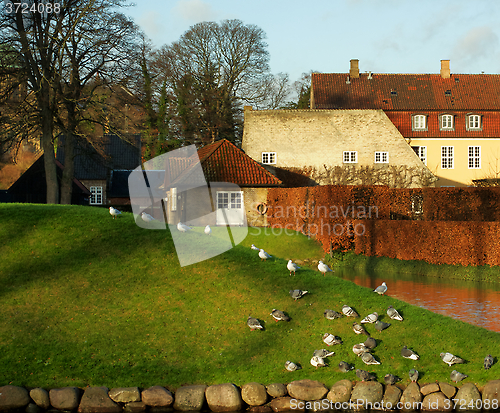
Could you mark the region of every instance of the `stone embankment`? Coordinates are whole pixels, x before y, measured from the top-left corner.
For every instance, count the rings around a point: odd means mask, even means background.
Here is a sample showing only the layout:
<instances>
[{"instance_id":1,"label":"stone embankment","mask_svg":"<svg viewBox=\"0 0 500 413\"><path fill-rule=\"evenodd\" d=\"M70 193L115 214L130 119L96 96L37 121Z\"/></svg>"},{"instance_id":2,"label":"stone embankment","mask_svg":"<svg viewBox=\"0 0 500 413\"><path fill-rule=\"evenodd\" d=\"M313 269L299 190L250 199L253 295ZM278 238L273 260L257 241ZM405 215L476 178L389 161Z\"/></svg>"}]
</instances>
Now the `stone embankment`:
<instances>
[{"instance_id":1,"label":"stone embankment","mask_svg":"<svg viewBox=\"0 0 500 413\"><path fill-rule=\"evenodd\" d=\"M155 411L173 410L194 412L208 409L213 412L236 412L244 410L257 413L269 413L296 410L300 411L353 410L376 409L374 410L427 411L475 410L497 410L499 406L500 380L491 381L481 388L471 383L465 383L458 388L447 383L418 384L413 382L405 388L395 385L383 385L377 381L357 382L342 380L336 383L329 389L321 382L310 380L298 380L287 384L275 383L265 386L259 383L248 383L240 387L230 383L209 386L203 385L189 385L180 387L173 393L163 386L155 386L142 390L136 387L123 388L89 387L82 389L74 387L59 388L47 390L40 388L27 389L23 387L8 385L0 387L0 411L14 410L35 413L45 410L77 411L79 413L140 413L148 410Z\"/></svg>"}]
</instances>

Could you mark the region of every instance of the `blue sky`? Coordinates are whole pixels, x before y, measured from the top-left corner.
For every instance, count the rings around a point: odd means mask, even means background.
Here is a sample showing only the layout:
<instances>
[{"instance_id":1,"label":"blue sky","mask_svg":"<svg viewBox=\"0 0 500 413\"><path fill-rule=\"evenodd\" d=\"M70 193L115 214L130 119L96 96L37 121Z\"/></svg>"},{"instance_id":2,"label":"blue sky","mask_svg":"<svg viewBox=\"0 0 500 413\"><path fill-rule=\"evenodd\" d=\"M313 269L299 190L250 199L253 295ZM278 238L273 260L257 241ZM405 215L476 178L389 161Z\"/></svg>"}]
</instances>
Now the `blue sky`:
<instances>
[{"instance_id":1,"label":"blue sky","mask_svg":"<svg viewBox=\"0 0 500 413\"><path fill-rule=\"evenodd\" d=\"M126 10L158 48L175 41L193 25L203 21L220 21L226 19L240 19L246 24L258 25L266 34L272 73L288 73L292 81L297 80L303 72L315 71L324 72L348 72L350 59L359 59L360 72L389 73L439 73L441 59L450 59L451 73L500 73L500 8L494 0L316 0L135 0L136 5Z\"/></svg>"}]
</instances>

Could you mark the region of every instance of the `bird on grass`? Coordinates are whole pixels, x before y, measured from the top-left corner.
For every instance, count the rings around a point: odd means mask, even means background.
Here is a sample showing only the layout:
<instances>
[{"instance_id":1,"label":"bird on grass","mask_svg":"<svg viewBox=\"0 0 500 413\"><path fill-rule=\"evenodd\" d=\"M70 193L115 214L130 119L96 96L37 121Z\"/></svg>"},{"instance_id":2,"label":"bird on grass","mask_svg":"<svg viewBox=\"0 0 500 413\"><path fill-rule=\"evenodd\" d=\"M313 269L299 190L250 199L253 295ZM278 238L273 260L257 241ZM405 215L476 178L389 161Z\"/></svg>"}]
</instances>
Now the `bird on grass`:
<instances>
[{"instance_id":1,"label":"bird on grass","mask_svg":"<svg viewBox=\"0 0 500 413\"><path fill-rule=\"evenodd\" d=\"M368 365L381 364L380 362L376 360L374 356L370 353L369 352L365 352L361 354L361 358L364 363Z\"/></svg>"},{"instance_id":2,"label":"bird on grass","mask_svg":"<svg viewBox=\"0 0 500 413\"><path fill-rule=\"evenodd\" d=\"M339 344L343 344L343 342L340 337L334 335L329 333L325 333L322 338L324 343L328 345L329 346Z\"/></svg>"},{"instance_id":3,"label":"bird on grass","mask_svg":"<svg viewBox=\"0 0 500 413\"><path fill-rule=\"evenodd\" d=\"M450 366L454 364L460 364L464 363L464 360L448 352L443 352L439 354L441 355L440 356L443 361L444 362Z\"/></svg>"},{"instance_id":4,"label":"bird on grass","mask_svg":"<svg viewBox=\"0 0 500 413\"><path fill-rule=\"evenodd\" d=\"M292 274L293 271L294 276L296 271L301 268L296 264L291 261L293 260L289 260L287 264L287 268L290 272L290 277Z\"/></svg>"},{"instance_id":5,"label":"bird on grass","mask_svg":"<svg viewBox=\"0 0 500 413\"><path fill-rule=\"evenodd\" d=\"M357 356L361 356L363 353L370 352L370 348L369 348L363 343L358 343L360 344L355 344L352 349L355 355L356 354Z\"/></svg>"},{"instance_id":6,"label":"bird on grass","mask_svg":"<svg viewBox=\"0 0 500 413\"><path fill-rule=\"evenodd\" d=\"M301 366L300 366L293 362L288 360L288 361L285 362L285 368L286 370L292 372L301 369Z\"/></svg>"},{"instance_id":7,"label":"bird on grass","mask_svg":"<svg viewBox=\"0 0 500 413\"><path fill-rule=\"evenodd\" d=\"M120 210L113 208L115 207L110 206L109 209L109 211L113 218L114 220L117 216L121 215L121 211L118 211Z\"/></svg>"},{"instance_id":8,"label":"bird on grass","mask_svg":"<svg viewBox=\"0 0 500 413\"><path fill-rule=\"evenodd\" d=\"M358 313L349 306L345 305L343 305L342 309L342 313L347 316L352 317L359 317Z\"/></svg>"},{"instance_id":9,"label":"bird on grass","mask_svg":"<svg viewBox=\"0 0 500 413\"><path fill-rule=\"evenodd\" d=\"M411 369L409 372L409 377L412 383L413 382L417 382L419 377L419 372L415 369Z\"/></svg>"},{"instance_id":10,"label":"bird on grass","mask_svg":"<svg viewBox=\"0 0 500 413\"><path fill-rule=\"evenodd\" d=\"M387 286L385 282L381 282L383 283L375 289L374 288L374 292L378 293L379 295L383 295L387 290Z\"/></svg>"},{"instance_id":11,"label":"bird on grass","mask_svg":"<svg viewBox=\"0 0 500 413\"><path fill-rule=\"evenodd\" d=\"M373 312L365 317L365 318L361 320L361 323L375 323L378 319L378 314L377 312Z\"/></svg>"},{"instance_id":12,"label":"bird on grass","mask_svg":"<svg viewBox=\"0 0 500 413\"><path fill-rule=\"evenodd\" d=\"M462 380L468 376L457 371L458 370L453 370L450 375L451 380L457 383L458 382Z\"/></svg>"},{"instance_id":13,"label":"bird on grass","mask_svg":"<svg viewBox=\"0 0 500 413\"><path fill-rule=\"evenodd\" d=\"M304 295L309 292L307 290L305 291L298 289L294 289L296 290L290 290L289 293L294 300L296 300L304 296Z\"/></svg>"},{"instance_id":14,"label":"bird on grass","mask_svg":"<svg viewBox=\"0 0 500 413\"><path fill-rule=\"evenodd\" d=\"M143 221L148 222L154 221L155 220L152 216L145 212L142 212L140 215Z\"/></svg>"},{"instance_id":15,"label":"bird on grass","mask_svg":"<svg viewBox=\"0 0 500 413\"><path fill-rule=\"evenodd\" d=\"M494 361L493 357L491 355L487 355L484 360L484 369L489 369L493 365Z\"/></svg>"},{"instance_id":16,"label":"bird on grass","mask_svg":"<svg viewBox=\"0 0 500 413\"><path fill-rule=\"evenodd\" d=\"M320 349L314 351L313 356L322 357L320 358L325 358L331 356L335 354L334 352L331 352L326 349Z\"/></svg>"},{"instance_id":17,"label":"bird on grass","mask_svg":"<svg viewBox=\"0 0 500 413\"><path fill-rule=\"evenodd\" d=\"M417 354L413 351L412 350L407 348L407 346L404 346L401 351L401 356L405 358L414 360L418 360L419 358L418 354Z\"/></svg>"},{"instance_id":18,"label":"bird on grass","mask_svg":"<svg viewBox=\"0 0 500 413\"><path fill-rule=\"evenodd\" d=\"M377 320L375 323L375 328L379 331L381 331L388 328L391 324L390 323L386 323L380 320Z\"/></svg>"},{"instance_id":19,"label":"bird on grass","mask_svg":"<svg viewBox=\"0 0 500 413\"><path fill-rule=\"evenodd\" d=\"M270 255L262 249L260 249L259 252L259 256L261 259L261 261L266 260L269 258L273 257Z\"/></svg>"},{"instance_id":20,"label":"bird on grass","mask_svg":"<svg viewBox=\"0 0 500 413\"><path fill-rule=\"evenodd\" d=\"M211 229L209 225L206 225L205 230L204 228L204 233L208 235L211 235Z\"/></svg>"},{"instance_id":21,"label":"bird on grass","mask_svg":"<svg viewBox=\"0 0 500 413\"><path fill-rule=\"evenodd\" d=\"M185 224L181 222L180 221L177 225L177 230L181 232L185 233L191 230L192 228Z\"/></svg>"},{"instance_id":22,"label":"bird on grass","mask_svg":"<svg viewBox=\"0 0 500 413\"><path fill-rule=\"evenodd\" d=\"M318 266L318 270L323 273L324 276L327 272L334 272L328 266L321 261L319 261Z\"/></svg>"},{"instance_id":23,"label":"bird on grass","mask_svg":"<svg viewBox=\"0 0 500 413\"><path fill-rule=\"evenodd\" d=\"M375 376L367 371L359 369L357 369L356 372L356 376L362 380L364 383L364 381L368 381L375 380Z\"/></svg>"},{"instance_id":24,"label":"bird on grass","mask_svg":"<svg viewBox=\"0 0 500 413\"><path fill-rule=\"evenodd\" d=\"M326 309L328 310L325 310L323 314L324 314L325 318L327 318L328 320L332 320L343 317L342 316L342 314L330 309Z\"/></svg>"},{"instance_id":25,"label":"bird on grass","mask_svg":"<svg viewBox=\"0 0 500 413\"><path fill-rule=\"evenodd\" d=\"M327 365L324 360L323 358L317 356L313 356L310 361L311 365L312 365L317 368L320 367L326 367Z\"/></svg>"},{"instance_id":26,"label":"bird on grass","mask_svg":"<svg viewBox=\"0 0 500 413\"><path fill-rule=\"evenodd\" d=\"M356 322L354 322L352 327L354 332L357 334L363 334L369 336L369 334L364 327L360 324Z\"/></svg>"},{"instance_id":27,"label":"bird on grass","mask_svg":"<svg viewBox=\"0 0 500 413\"><path fill-rule=\"evenodd\" d=\"M263 328L259 320L250 316L249 316L247 320L247 324L250 328L252 331L258 329L262 330Z\"/></svg>"},{"instance_id":28,"label":"bird on grass","mask_svg":"<svg viewBox=\"0 0 500 413\"><path fill-rule=\"evenodd\" d=\"M399 321L403 321L403 318L395 308L394 308L391 304L387 310L387 314L391 319Z\"/></svg>"},{"instance_id":29,"label":"bird on grass","mask_svg":"<svg viewBox=\"0 0 500 413\"><path fill-rule=\"evenodd\" d=\"M375 348L377 345L377 343L375 339L371 337L368 337L363 344L364 344L364 346L371 350Z\"/></svg>"},{"instance_id":30,"label":"bird on grass","mask_svg":"<svg viewBox=\"0 0 500 413\"><path fill-rule=\"evenodd\" d=\"M261 249L257 247L253 244L251 244L251 249L254 250L258 251Z\"/></svg>"},{"instance_id":31,"label":"bird on grass","mask_svg":"<svg viewBox=\"0 0 500 413\"><path fill-rule=\"evenodd\" d=\"M276 322L281 321L289 321L290 319L290 317L286 315L283 311L275 309L274 308L270 314L271 315L272 315Z\"/></svg>"},{"instance_id":32,"label":"bird on grass","mask_svg":"<svg viewBox=\"0 0 500 413\"><path fill-rule=\"evenodd\" d=\"M392 374L389 373L384 376L384 381L386 385L394 385L398 380L399 382L400 378Z\"/></svg>"},{"instance_id":33,"label":"bird on grass","mask_svg":"<svg viewBox=\"0 0 500 413\"><path fill-rule=\"evenodd\" d=\"M354 366L344 361L341 361L338 366L340 371L346 373L353 369L354 367Z\"/></svg>"}]
</instances>

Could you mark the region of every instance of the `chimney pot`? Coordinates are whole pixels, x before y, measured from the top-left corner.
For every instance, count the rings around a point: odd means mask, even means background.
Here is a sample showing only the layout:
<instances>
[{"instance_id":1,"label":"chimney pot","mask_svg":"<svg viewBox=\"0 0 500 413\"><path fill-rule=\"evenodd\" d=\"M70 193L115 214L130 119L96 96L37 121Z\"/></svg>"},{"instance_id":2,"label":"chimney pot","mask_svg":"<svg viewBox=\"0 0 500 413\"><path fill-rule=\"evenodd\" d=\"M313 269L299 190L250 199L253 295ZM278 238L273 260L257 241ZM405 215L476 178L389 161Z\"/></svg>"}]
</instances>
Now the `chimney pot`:
<instances>
[{"instance_id":1,"label":"chimney pot","mask_svg":"<svg viewBox=\"0 0 500 413\"><path fill-rule=\"evenodd\" d=\"M351 78L359 78L359 60L357 59L351 59L350 62L350 70L349 74Z\"/></svg>"},{"instance_id":2,"label":"chimney pot","mask_svg":"<svg viewBox=\"0 0 500 413\"><path fill-rule=\"evenodd\" d=\"M442 78L445 79L451 78L450 77L450 60L441 60L441 69L440 73Z\"/></svg>"}]
</instances>

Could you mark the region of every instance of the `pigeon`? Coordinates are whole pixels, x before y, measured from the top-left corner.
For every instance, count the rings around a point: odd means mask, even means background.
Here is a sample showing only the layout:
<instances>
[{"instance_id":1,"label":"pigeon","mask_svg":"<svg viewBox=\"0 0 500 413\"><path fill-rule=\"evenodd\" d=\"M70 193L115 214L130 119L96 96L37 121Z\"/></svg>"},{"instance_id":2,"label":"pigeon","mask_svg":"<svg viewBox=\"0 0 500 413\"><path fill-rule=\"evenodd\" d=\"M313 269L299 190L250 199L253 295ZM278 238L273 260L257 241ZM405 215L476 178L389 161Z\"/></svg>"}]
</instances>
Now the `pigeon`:
<instances>
[{"instance_id":1,"label":"pigeon","mask_svg":"<svg viewBox=\"0 0 500 413\"><path fill-rule=\"evenodd\" d=\"M370 352L370 349L363 344L365 343L354 344L352 351L353 349L354 355L355 353L358 357L359 356L366 352Z\"/></svg>"},{"instance_id":2,"label":"pigeon","mask_svg":"<svg viewBox=\"0 0 500 413\"><path fill-rule=\"evenodd\" d=\"M286 361L285 364L286 371L287 370L291 372L294 371L301 369L301 367L295 363L291 361Z\"/></svg>"},{"instance_id":3,"label":"pigeon","mask_svg":"<svg viewBox=\"0 0 500 413\"><path fill-rule=\"evenodd\" d=\"M390 323L386 323L382 321L378 320L375 323L375 328L379 331L381 331L388 328L391 324Z\"/></svg>"},{"instance_id":4,"label":"pigeon","mask_svg":"<svg viewBox=\"0 0 500 413\"><path fill-rule=\"evenodd\" d=\"M292 298L294 298L294 300L296 300L304 296L309 291L303 291L299 289L295 289L297 290L290 290L289 292Z\"/></svg>"},{"instance_id":5,"label":"pigeon","mask_svg":"<svg viewBox=\"0 0 500 413\"><path fill-rule=\"evenodd\" d=\"M344 361L341 361L338 366L340 371L345 373L353 369L354 367L350 364Z\"/></svg>"},{"instance_id":6,"label":"pigeon","mask_svg":"<svg viewBox=\"0 0 500 413\"><path fill-rule=\"evenodd\" d=\"M319 261L318 266L318 270L323 273L324 276L327 272L334 272L328 266L321 261Z\"/></svg>"},{"instance_id":7,"label":"pigeon","mask_svg":"<svg viewBox=\"0 0 500 413\"><path fill-rule=\"evenodd\" d=\"M440 353L440 356L444 362L450 366L454 364L459 364L464 363L464 360L452 354L447 352L446 353L442 352L444 353Z\"/></svg>"},{"instance_id":8,"label":"pigeon","mask_svg":"<svg viewBox=\"0 0 500 413\"><path fill-rule=\"evenodd\" d=\"M491 355L487 355L484 360L484 369L488 369L493 365L494 361L493 357Z\"/></svg>"},{"instance_id":9,"label":"pigeon","mask_svg":"<svg viewBox=\"0 0 500 413\"><path fill-rule=\"evenodd\" d=\"M324 316L329 320L333 320L337 318L341 318L342 316L342 314L330 309L328 309L324 311Z\"/></svg>"},{"instance_id":10,"label":"pigeon","mask_svg":"<svg viewBox=\"0 0 500 413\"><path fill-rule=\"evenodd\" d=\"M372 354L368 352L365 352L361 354L361 358L364 363L368 365L379 364L380 364L380 362L376 360Z\"/></svg>"},{"instance_id":11,"label":"pigeon","mask_svg":"<svg viewBox=\"0 0 500 413\"><path fill-rule=\"evenodd\" d=\"M260 249L253 244L251 246L252 251L253 250L260 251Z\"/></svg>"},{"instance_id":12,"label":"pigeon","mask_svg":"<svg viewBox=\"0 0 500 413\"><path fill-rule=\"evenodd\" d=\"M415 369L411 369L409 372L409 377L412 382L417 382L419 377L419 372Z\"/></svg>"},{"instance_id":13,"label":"pigeon","mask_svg":"<svg viewBox=\"0 0 500 413\"><path fill-rule=\"evenodd\" d=\"M268 260L266 259L273 257L270 255L262 249L260 249L259 252L259 257L261 258L261 262L263 260Z\"/></svg>"},{"instance_id":14,"label":"pigeon","mask_svg":"<svg viewBox=\"0 0 500 413\"><path fill-rule=\"evenodd\" d=\"M366 381L374 380L375 378L375 376L365 370L357 369L356 372L356 376L362 380L363 382Z\"/></svg>"},{"instance_id":15,"label":"pigeon","mask_svg":"<svg viewBox=\"0 0 500 413\"><path fill-rule=\"evenodd\" d=\"M395 308L391 305L387 310L387 314L390 318L394 320L403 321L403 318Z\"/></svg>"},{"instance_id":16,"label":"pigeon","mask_svg":"<svg viewBox=\"0 0 500 413\"><path fill-rule=\"evenodd\" d=\"M335 354L334 352L329 352L328 350L324 349L314 350L313 356L315 356L323 358L331 356Z\"/></svg>"},{"instance_id":17,"label":"pigeon","mask_svg":"<svg viewBox=\"0 0 500 413\"><path fill-rule=\"evenodd\" d=\"M381 282L383 283L375 289L374 292L379 293L377 294L382 295L387 291L387 287L385 282Z\"/></svg>"},{"instance_id":18,"label":"pigeon","mask_svg":"<svg viewBox=\"0 0 500 413\"><path fill-rule=\"evenodd\" d=\"M263 328L259 320L250 316L249 316L247 320L247 325L249 326L252 331L256 329L258 329L262 330Z\"/></svg>"},{"instance_id":19,"label":"pigeon","mask_svg":"<svg viewBox=\"0 0 500 413\"><path fill-rule=\"evenodd\" d=\"M354 322L353 325L353 331L357 334L364 334L368 336L369 336L368 332L366 330L363 325L356 323L358 322Z\"/></svg>"},{"instance_id":20,"label":"pigeon","mask_svg":"<svg viewBox=\"0 0 500 413\"><path fill-rule=\"evenodd\" d=\"M453 370L450 375L451 380L457 383L458 382L462 380L468 376L457 371L458 370Z\"/></svg>"},{"instance_id":21,"label":"pigeon","mask_svg":"<svg viewBox=\"0 0 500 413\"><path fill-rule=\"evenodd\" d=\"M318 367L326 367L327 365L324 360L323 358L317 356L313 356L310 361L311 365L312 365L317 368Z\"/></svg>"},{"instance_id":22,"label":"pigeon","mask_svg":"<svg viewBox=\"0 0 500 413\"><path fill-rule=\"evenodd\" d=\"M369 349L371 350L375 348L377 345L377 343L375 339L371 337L368 337L363 344Z\"/></svg>"},{"instance_id":23,"label":"pigeon","mask_svg":"<svg viewBox=\"0 0 500 413\"><path fill-rule=\"evenodd\" d=\"M378 319L378 313L376 312L374 312L370 314L363 319L362 318L361 323L375 323Z\"/></svg>"},{"instance_id":24,"label":"pigeon","mask_svg":"<svg viewBox=\"0 0 500 413\"><path fill-rule=\"evenodd\" d=\"M211 235L211 229L209 225L206 225L205 230L204 228L204 233L208 235Z\"/></svg>"},{"instance_id":25,"label":"pigeon","mask_svg":"<svg viewBox=\"0 0 500 413\"><path fill-rule=\"evenodd\" d=\"M394 385L398 380L399 382L400 378L392 374L389 373L384 376L384 381L386 385Z\"/></svg>"},{"instance_id":26,"label":"pigeon","mask_svg":"<svg viewBox=\"0 0 500 413\"><path fill-rule=\"evenodd\" d=\"M293 260L289 260L287 265L287 269L290 271L290 274L291 276L293 271L294 276L296 271L301 268L296 264L291 261Z\"/></svg>"},{"instance_id":27,"label":"pigeon","mask_svg":"<svg viewBox=\"0 0 500 413\"><path fill-rule=\"evenodd\" d=\"M121 210L120 212L119 210L114 208L115 207L110 206L109 209L109 211L113 218L114 219L121 214Z\"/></svg>"},{"instance_id":28,"label":"pigeon","mask_svg":"<svg viewBox=\"0 0 500 413\"><path fill-rule=\"evenodd\" d=\"M419 355L410 349L407 348L407 346L404 346L401 351L401 356L408 359L417 360L419 359Z\"/></svg>"},{"instance_id":29,"label":"pigeon","mask_svg":"<svg viewBox=\"0 0 500 413\"><path fill-rule=\"evenodd\" d=\"M359 317L358 313L355 311L350 307L346 305L345 304L342 308L342 313L347 316L354 317Z\"/></svg>"},{"instance_id":30,"label":"pigeon","mask_svg":"<svg viewBox=\"0 0 500 413\"><path fill-rule=\"evenodd\" d=\"M339 344L343 344L343 342L340 337L333 335L334 334L325 333L322 338L324 343L328 345L328 346L333 345Z\"/></svg>"},{"instance_id":31,"label":"pigeon","mask_svg":"<svg viewBox=\"0 0 500 413\"><path fill-rule=\"evenodd\" d=\"M290 317L288 316L282 311L275 309L273 309L271 313L270 313L276 321L276 322L281 321L289 321L290 319Z\"/></svg>"},{"instance_id":32,"label":"pigeon","mask_svg":"<svg viewBox=\"0 0 500 413\"><path fill-rule=\"evenodd\" d=\"M140 215L143 221L148 222L154 221L155 219L150 215L145 212L142 212Z\"/></svg>"}]
</instances>

